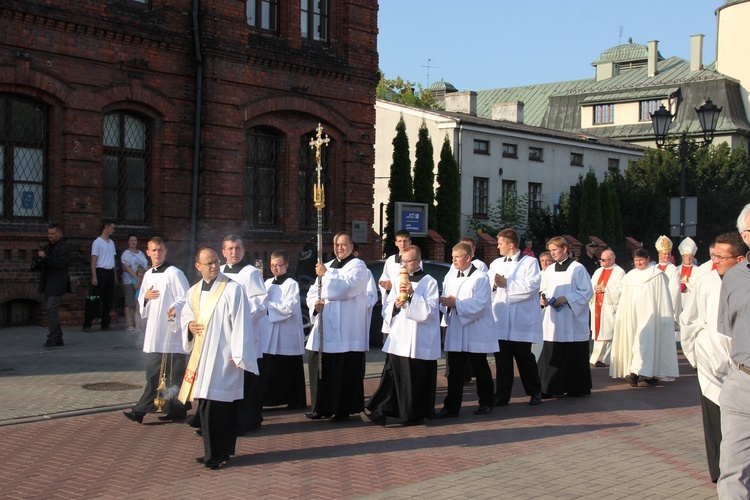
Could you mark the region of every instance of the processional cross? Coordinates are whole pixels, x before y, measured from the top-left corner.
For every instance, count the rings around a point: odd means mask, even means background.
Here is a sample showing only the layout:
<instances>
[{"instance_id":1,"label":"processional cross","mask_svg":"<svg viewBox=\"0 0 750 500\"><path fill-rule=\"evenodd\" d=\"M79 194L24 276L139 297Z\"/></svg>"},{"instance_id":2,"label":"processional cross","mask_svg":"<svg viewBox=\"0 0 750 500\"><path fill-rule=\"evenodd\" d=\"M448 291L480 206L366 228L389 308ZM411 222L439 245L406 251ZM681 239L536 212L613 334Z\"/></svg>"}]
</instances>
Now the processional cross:
<instances>
[{"instance_id":1,"label":"processional cross","mask_svg":"<svg viewBox=\"0 0 750 500\"><path fill-rule=\"evenodd\" d=\"M315 152L317 178L314 186L313 195L314 206L317 208L317 241L318 263L322 265L322 253L323 210L325 206L325 201L324 186L322 176L322 172L321 151L323 147L328 145L330 141L328 135L323 136L323 126L319 123L316 129L316 134L315 138L310 140L309 145ZM317 319L318 333L318 377L322 378L323 330L322 314L319 314ZM318 276L318 300L321 300L322 288L322 276Z\"/></svg>"}]
</instances>

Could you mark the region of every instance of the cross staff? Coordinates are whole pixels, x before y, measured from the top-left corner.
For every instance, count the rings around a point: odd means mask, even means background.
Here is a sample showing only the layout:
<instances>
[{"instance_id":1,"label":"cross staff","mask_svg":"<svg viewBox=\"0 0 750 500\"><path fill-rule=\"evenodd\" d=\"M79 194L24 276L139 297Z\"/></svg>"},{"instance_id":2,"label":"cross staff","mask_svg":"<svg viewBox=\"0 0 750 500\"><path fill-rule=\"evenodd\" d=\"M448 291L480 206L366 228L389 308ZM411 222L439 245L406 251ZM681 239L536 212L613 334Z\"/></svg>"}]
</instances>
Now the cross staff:
<instances>
[{"instance_id":1,"label":"cross staff","mask_svg":"<svg viewBox=\"0 0 750 500\"><path fill-rule=\"evenodd\" d=\"M322 265L323 245L322 235L323 227L323 209L325 206L325 201L324 186L322 176L321 149L329 144L330 139L327 135L323 136L323 126L319 123L316 129L316 134L315 139L311 139L309 143L310 147L315 151L317 179L314 186L313 197L314 204L317 210L317 241L318 263ZM317 319L318 333L318 378L322 378L323 328L322 314L319 314ZM318 276L318 300L321 300L322 290L322 276Z\"/></svg>"}]
</instances>

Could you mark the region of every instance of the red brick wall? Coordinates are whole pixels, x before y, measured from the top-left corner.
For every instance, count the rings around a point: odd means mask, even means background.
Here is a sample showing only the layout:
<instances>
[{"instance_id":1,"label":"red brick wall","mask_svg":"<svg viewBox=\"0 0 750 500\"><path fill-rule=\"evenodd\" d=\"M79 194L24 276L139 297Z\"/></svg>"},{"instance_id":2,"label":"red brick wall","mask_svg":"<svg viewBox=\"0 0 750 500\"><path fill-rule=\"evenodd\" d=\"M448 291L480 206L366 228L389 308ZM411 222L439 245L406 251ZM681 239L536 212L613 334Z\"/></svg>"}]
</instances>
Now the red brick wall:
<instances>
[{"instance_id":1,"label":"red brick wall","mask_svg":"<svg viewBox=\"0 0 750 500\"><path fill-rule=\"evenodd\" d=\"M144 9L124 0L104 0L100 2L4 0L0 6L0 91L35 99L49 109L48 167L46 180L47 214L34 224L0 220L0 279L12 285L0 295L0 302L29 297L34 275L21 270L29 265L33 248L44 241L47 221L62 223L69 241L82 253L74 266L74 296L68 301L68 317L77 322L89 280L88 261L91 241L99 234L102 204L102 115L113 110L135 111L153 122L150 196L151 220L144 226L117 225L116 244L122 252L128 232L137 234L142 244L153 235L161 235L169 242L170 259L190 274L189 241L194 147L196 71L191 0L152 0L153 9ZM350 230L354 219L372 223L374 170L372 165L377 75L377 0L330 0L330 44L309 43L300 38L299 2L281 2L279 36L253 33L245 21L245 2L236 0L201 2L200 22L203 63L203 97L197 232L196 245L218 245L225 233L239 231L245 236L247 254L263 257L280 248L287 250L295 265L298 251L311 234L300 230L296 217L300 137L322 123L333 144L326 208L329 224L325 242L338 230ZM270 126L281 135L284 146L278 163L280 224L270 230L254 230L243 221L245 136L248 127ZM359 247L366 261L379 255L379 243L371 240Z\"/></svg>"}]
</instances>

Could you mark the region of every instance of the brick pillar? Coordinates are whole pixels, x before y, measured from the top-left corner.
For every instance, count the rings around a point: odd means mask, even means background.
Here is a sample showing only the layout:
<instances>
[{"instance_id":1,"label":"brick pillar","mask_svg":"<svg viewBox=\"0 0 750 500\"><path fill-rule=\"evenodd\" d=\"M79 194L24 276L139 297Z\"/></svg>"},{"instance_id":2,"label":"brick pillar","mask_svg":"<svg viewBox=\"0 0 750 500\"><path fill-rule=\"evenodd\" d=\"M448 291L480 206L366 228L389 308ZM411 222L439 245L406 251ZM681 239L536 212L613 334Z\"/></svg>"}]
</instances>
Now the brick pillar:
<instances>
[{"instance_id":1,"label":"brick pillar","mask_svg":"<svg viewBox=\"0 0 750 500\"><path fill-rule=\"evenodd\" d=\"M433 230L428 230L428 235L424 240L424 250L430 260L445 262L445 250L446 240L435 231Z\"/></svg>"},{"instance_id":2,"label":"brick pillar","mask_svg":"<svg viewBox=\"0 0 750 500\"><path fill-rule=\"evenodd\" d=\"M487 233L483 232L478 234L477 243L477 254L483 256L484 263L488 265L500 256L497 247L497 238L493 237Z\"/></svg>"}]
</instances>

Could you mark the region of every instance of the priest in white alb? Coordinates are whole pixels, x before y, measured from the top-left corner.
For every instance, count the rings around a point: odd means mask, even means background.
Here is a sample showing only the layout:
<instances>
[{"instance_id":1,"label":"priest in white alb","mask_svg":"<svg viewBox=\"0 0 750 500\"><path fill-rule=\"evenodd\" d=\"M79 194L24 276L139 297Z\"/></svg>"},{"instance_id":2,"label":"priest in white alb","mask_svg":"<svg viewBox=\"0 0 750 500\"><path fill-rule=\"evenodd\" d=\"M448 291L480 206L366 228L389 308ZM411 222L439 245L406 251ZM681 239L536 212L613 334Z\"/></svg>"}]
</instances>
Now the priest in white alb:
<instances>
[{"instance_id":1,"label":"priest in white alb","mask_svg":"<svg viewBox=\"0 0 750 500\"><path fill-rule=\"evenodd\" d=\"M252 322L249 304L243 288L220 272L220 264L217 253L209 247L201 247L196 254L195 266L203 278L187 292L185 305L181 316L183 328L182 335L185 349L192 351L179 396L182 401L197 401L201 432L204 446L204 455L195 460L211 470L223 467L235 452L237 432L236 402L243 398L245 370L258 374L257 358L252 331Z\"/></svg>"},{"instance_id":2,"label":"priest in white alb","mask_svg":"<svg viewBox=\"0 0 750 500\"><path fill-rule=\"evenodd\" d=\"M648 251L643 248L638 248L633 253L635 268L626 274L620 284L621 293L615 318L615 323L610 374L614 378L625 378L634 388L642 381L650 385L656 384L658 380L671 380L679 376L676 347L674 336L674 315L667 277L665 273L650 265L650 257Z\"/></svg>"},{"instance_id":3,"label":"priest in white alb","mask_svg":"<svg viewBox=\"0 0 750 500\"><path fill-rule=\"evenodd\" d=\"M678 250L680 254L682 263L677 267L677 271L680 281L680 289L683 294L688 293L699 276L698 268L694 264L694 258L698 248L694 241L690 237L686 237L678 246Z\"/></svg>"},{"instance_id":4,"label":"priest in white alb","mask_svg":"<svg viewBox=\"0 0 750 500\"><path fill-rule=\"evenodd\" d=\"M607 249L602 252L600 259L600 268L596 270L591 279L592 286L594 293L590 302L590 320L591 335L593 342L593 349L589 362L596 367L608 367L610 363L611 346L614 328L614 319L619 299L619 283L625 275L625 271L615 263L616 258L615 254L611 249Z\"/></svg>"},{"instance_id":5,"label":"priest in white alb","mask_svg":"<svg viewBox=\"0 0 750 500\"><path fill-rule=\"evenodd\" d=\"M657 240L655 246L658 253L658 262L655 267L666 275L668 282L668 286L670 294L674 316L674 325L677 326L679 321L679 314L681 310L681 294L680 277L676 267L670 260L673 244L671 240L666 236L662 235Z\"/></svg>"}]
</instances>

